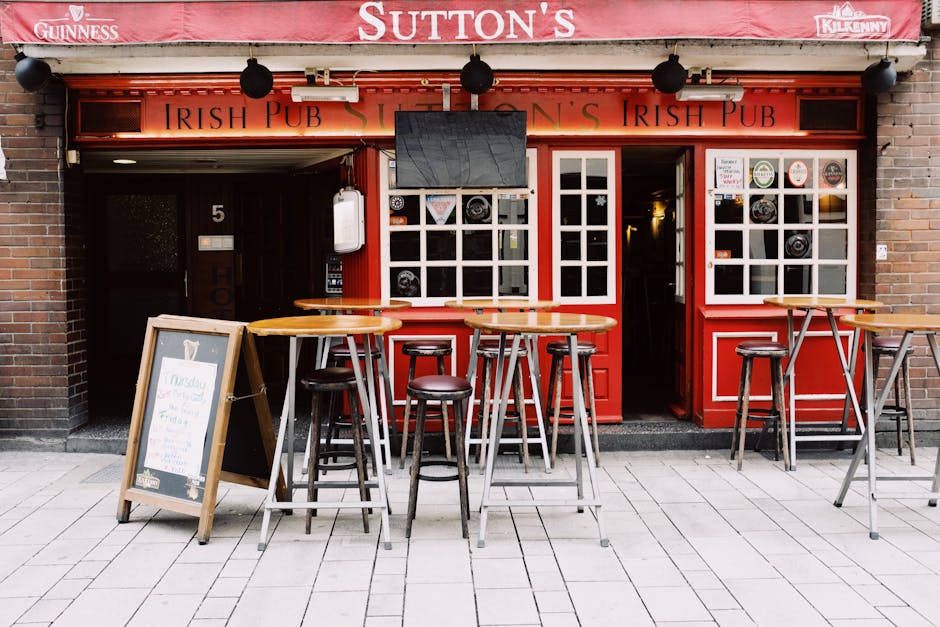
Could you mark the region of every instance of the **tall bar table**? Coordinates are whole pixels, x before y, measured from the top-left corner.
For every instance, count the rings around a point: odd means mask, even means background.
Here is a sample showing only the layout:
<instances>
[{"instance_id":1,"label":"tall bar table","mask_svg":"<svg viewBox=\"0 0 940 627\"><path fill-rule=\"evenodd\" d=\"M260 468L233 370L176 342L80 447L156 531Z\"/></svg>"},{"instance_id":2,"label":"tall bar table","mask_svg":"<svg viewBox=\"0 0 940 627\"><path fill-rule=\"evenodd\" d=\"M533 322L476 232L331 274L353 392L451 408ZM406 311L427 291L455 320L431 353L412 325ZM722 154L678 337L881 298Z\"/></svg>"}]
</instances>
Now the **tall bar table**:
<instances>
[{"instance_id":1,"label":"tall bar table","mask_svg":"<svg viewBox=\"0 0 940 627\"><path fill-rule=\"evenodd\" d=\"M879 539L877 520L877 480L906 481L931 481L931 491L923 496L928 497L928 505L935 507L940 496L940 453L937 458L933 475L878 475L876 467L875 422L882 410L893 385L914 335L925 335L935 367L940 375L940 357L936 337L940 332L940 315L886 314L861 314L844 316L841 322L864 332L867 427L863 436L862 445L858 446L834 504L837 508L841 507L852 481L867 479L868 489L870 538ZM880 392L876 394L874 383L872 344L873 333L903 332L901 344L892 362L888 375ZM867 476L856 477L857 468L867 455Z\"/></svg>"},{"instance_id":2,"label":"tall bar table","mask_svg":"<svg viewBox=\"0 0 940 627\"><path fill-rule=\"evenodd\" d=\"M306 311L316 311L323 315L332 315L353 314L357 312L369 312L374 316L379 316L384 311L396 310L410 307L411 303L401 300L388 300L360 297L337 296L333 297L298 299L293 302L294 306ZM394 421L394 405L393 390L391 386L384 341L378 341L377 346L379 357L379 374L381 381L379 392L381 403L376 398L376 390L372 379L368 381L369 394L373 409L381 407L384 438L381 439L386 461L391 459L390 434L397 434ZM332 337L318 337L316 362L320 368L326 366ZM309 440L305 451L302 475L306 471L310 445ZM339 443L350 443L340 439L333 441ZM387 466L386 471L391 474L391 468Z\"/></svg>"},{"instance_id":3,"label":"tall bar table","mask_svg":"<svg viewBox=\"0 0 940 627\"><path fill-rule=\"evenodd\" d=\"M860 426L864 427L863 415L854 392L854 374L857 360L859 335L858 330L853 331L850 342L848 360L841 343L834 312L839 309L850 309L858 313L876 310L885 306L881 302L871 300L842 298L788 296L766 298L763 302L768 305L787 309L787 344L790 348L788 361L784 376L784 384L790 388L788 413L789 423L790 470L796 470L796 445L798 441L859 441L862 436L856 433L848 434L846 430L849 408L853 410ZM814 313L818 310L825 311L836 347L847 390L841 423L813 421L812 426L820 427L837 425L841 427L839 433L798 435L796 431L796 410L793 380L795 364ZM797 337L794 341L794 311L803 311L805 315Z\"/></svg>"},{"instance_id":4,"label":"tall bar table","mask_svg":"<svg viewBox=\"0 0 940 627\"><path fill-rule=\"evenodd\" d=\"M501 312L512 311L535 311L551 309L559 306L556 302L548 300L530 300L506 297L491 299L468 299L445 301L445 307L457 309L471 309L477 314L481 314L487 309L495 309ZM544 463L546 472L551 472L551 464L544 424L544 414L541 401L542 397L537 337L526 335L524 339L527 352L527 360L534 405L538 422L539 438L542 448ZM475 399L476 372L477 360L471 352L467 375L467 378L471 385L471 395L468 402L468 411L472 412ZM483 443L483 434L478 438L471 438L472 419L468 416L464 441L465 445L465 458L469 459L470 445ZM495 381L501 381L503 364L500 359L496 366ZM500 391L494 386L494 397L490 406L495 407ZM507 444L521 443L521 439L512 438L502 440Z\"/></svg>"},{"instance_id":5,"label":"tall bar table","mask_svg":"<svg viewBox=\"0 0 940 627\"><path fill-rule=\"evenodd\" d=\"M295 391L299 351L302 339L313 337L345 337L352 356L357 354L356 334L365 336L365 377L358 359L351 360L357 384L363 414L367 416L366 425L370 442L379 442L377 414L370 404L367 382L374 379L369 335L381 335L398 329L403 325L400 320L378 316L344 315L323 315L319 316L299 316L262 320L249 323L247 329L256 336L287 336L290 340L287 390L275 450L268 493L264 505L264 512L258 547L262 551L267 544L267 535L272 509L284 510L322 508L377 508L381 511L383 541L386 549L391 549L388 512L382 454L379 446L371 446L376 477L370 484L378 488L371 501L298 502L293 500L294 466L293 452L295 409ZM285 481L287 489L287 501L277 501L275 490L281 470L281 458L287 440ZM333 487L347 487L341 482L332 482Z\"/></svg>"},{"instance_id":6,"label":"tall bar table","mask_svg":"<svg viewBox=\"0 0 940 627\"><path fill-rule=\"evenodd\" d=\"M603 316L567 313L530 312L526 313L507 313L475 314L467 317L464 322L474 330L470 360L474 360L482 331L500 334L500 361L504 359L507 334L513 334L509 356L500 387L501 391L493 434L493 441L488 451L484 479L478 546L484 547L488 511L490 507L545 506L577 507L580 512L585 505L593 507L596 516L601 547L609 544L601 514L602 501L596 475L595 462L589 432L579 369L576 357L571 360L572 392L575 418L574 430L576 477L574 481L560 479L538 480L531 478L494 481L495 461L512 385L512 373L517 362L522 336L566 335L571 355L577 356L577 333L582 332L602 333L612 328L617 324L615 319ZM577 487L577 499L494 499L491 495L491 487ZM592 492L590 497L584 496L581 450L584 446Z\"/></svg>"}]
</instances>

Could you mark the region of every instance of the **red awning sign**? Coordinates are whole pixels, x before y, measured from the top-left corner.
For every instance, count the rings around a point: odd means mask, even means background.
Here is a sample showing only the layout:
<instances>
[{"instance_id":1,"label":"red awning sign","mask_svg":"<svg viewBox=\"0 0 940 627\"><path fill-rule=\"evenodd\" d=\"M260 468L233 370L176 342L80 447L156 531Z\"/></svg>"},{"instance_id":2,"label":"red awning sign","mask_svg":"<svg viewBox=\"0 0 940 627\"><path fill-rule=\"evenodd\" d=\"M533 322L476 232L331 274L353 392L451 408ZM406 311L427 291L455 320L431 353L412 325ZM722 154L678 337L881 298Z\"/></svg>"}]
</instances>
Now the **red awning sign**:
<instances>
[{"instance_id":1,"label":"red awning sign","mask_svg":"<svg viewBox=\"0 0 940 627\"><path fill-rule=\"evenodd\" d=\"M228 42L234 43L343 44L374 43L430 44L455 43L527 43L687 39L805 40L814 41L919 41L921 5L919 0L667 0L557 0L553 1L447 0L341 0L297 1L95 2L73 3L16 1L0 3L0 33L5 43L29 44L94 45Z\"/></svg>"}]
</instances>

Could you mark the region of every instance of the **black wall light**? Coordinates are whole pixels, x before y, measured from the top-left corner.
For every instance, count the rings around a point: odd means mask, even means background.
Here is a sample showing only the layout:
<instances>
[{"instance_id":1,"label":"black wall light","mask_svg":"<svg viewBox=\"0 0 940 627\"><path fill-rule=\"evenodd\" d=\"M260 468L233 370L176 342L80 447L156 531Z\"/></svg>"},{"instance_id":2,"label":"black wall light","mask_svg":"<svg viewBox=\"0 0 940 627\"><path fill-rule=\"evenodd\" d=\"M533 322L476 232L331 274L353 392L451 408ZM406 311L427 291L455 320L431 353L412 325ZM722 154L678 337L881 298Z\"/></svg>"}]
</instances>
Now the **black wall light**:
<instances>
[{"instance_id":1,"label":"black wall light","mask_svg":"<svg viewBox=\"0 0 940 627\"><path fill-rule=\"evenodd\" d=\"M51 67L43 60L30 57L20 51L15 54L16 65L15 68L15 77L17 81L23 89L29 92L33 92L38 91L45 87L52 75Z\"/></svg>"},{"instance_id":2,"label":"black wall light","mask_svg":"<svg viewBox=\"0 0 940 627\"><path fill-rule=\"evenodd\" d=\"M461 69L460 79L462 87L471 94L483 94L493 85L494 79L493 69L486 63L481 60L480 55L476 54L475 44L468 63Z\"/></svg>"},{"instance_id":3,"label":"black wall light","mask_svg":"<svg viewBox=\"0 0 940 627\"><path fill-rule=\"evenodd\" d=\"M872 94L883 93L888 91L896 84L897 78L897 72L892 61L888 57L888 45L886 42L886 48L884 57L878 61L868 66L864 71L861 78L862 85L865 91Z\"/></svg>"},{"instance_id":4,"label":"black wall light","mask_svg":"<svg viewBox=\"0 0 940 627\"><path fill-rule=\"evenodd\" d=\"M269 94L273 87L273 76L270 70L266 67L258 63L257 59L253 58L251 47L249 47L249 55L246 68L241 71L240 78L240 85L243 93L247 96L254 99L260 99L265 97Z\"/></svg>"},{"instance_id":5,"label":"black wall light","mask_svg":"<svg viewBox=\"0 0 940 627\"><path fill-rule=\"evenodd\" d=\"M667 60L660 63L654 68L651 75L654 86L661 92L669 94L675 93L681 90L685 84L686 80L686 70L679 62L679 57L675 52L669 55Z\"/></svg>"}]
</instances>

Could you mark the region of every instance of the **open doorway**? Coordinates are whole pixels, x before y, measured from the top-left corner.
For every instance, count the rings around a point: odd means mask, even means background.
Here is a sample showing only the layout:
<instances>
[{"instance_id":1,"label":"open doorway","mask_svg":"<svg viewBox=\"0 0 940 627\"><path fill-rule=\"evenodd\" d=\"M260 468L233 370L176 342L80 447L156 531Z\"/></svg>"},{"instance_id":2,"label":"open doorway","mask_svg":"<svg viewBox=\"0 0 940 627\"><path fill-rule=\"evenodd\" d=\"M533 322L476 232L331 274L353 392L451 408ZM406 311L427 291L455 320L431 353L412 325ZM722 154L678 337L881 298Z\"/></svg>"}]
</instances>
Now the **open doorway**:
<instances>
[{"instance_id":1,"label":"open doorway","mask_svg":"<svg viewBox=\"0 0 940 627\"><path fill-rule=\"evenodd\" d=\"M672 420L682 413L675 410L683 395L677 388L676 374L678 362L685 358L681 353L684 306L676 300L677 214L677 161L685 151L680 147L628 146L621 149L621 175L623 246L623 415L625 420Z\"/></svg>"}]
</instances>

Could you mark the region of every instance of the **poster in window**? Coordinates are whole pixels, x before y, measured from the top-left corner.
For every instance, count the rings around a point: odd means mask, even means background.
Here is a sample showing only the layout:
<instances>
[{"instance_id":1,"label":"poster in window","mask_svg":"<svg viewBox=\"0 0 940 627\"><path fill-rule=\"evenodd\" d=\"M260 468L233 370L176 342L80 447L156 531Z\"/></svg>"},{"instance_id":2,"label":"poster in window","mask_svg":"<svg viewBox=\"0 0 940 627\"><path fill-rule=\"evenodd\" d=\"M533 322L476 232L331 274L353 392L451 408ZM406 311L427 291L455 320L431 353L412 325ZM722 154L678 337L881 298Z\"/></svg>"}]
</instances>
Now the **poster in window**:
<instances>
[{"instance_id":1,"label":"poster in window","mask_svg":"<svg viewBox=\"0 0 940 627\"><path fill-rule=\"evenodd\" d=\"M428 214L433 220L435 224L440 225L447 224L453 212L456 205L456 195L427 195L425 204Z\"/></svg>"},{"instance_id":2,"label":"poster in window","mask_svg":"<svg viewBox=\"0 0 940 627\"><path fill-rule=\"evenodd\" d=\"M744 187L744 163L743 158L736 158L720 157L715 160L715 180L717 189L734 189Z\"/></svg>"}]
</instances>

